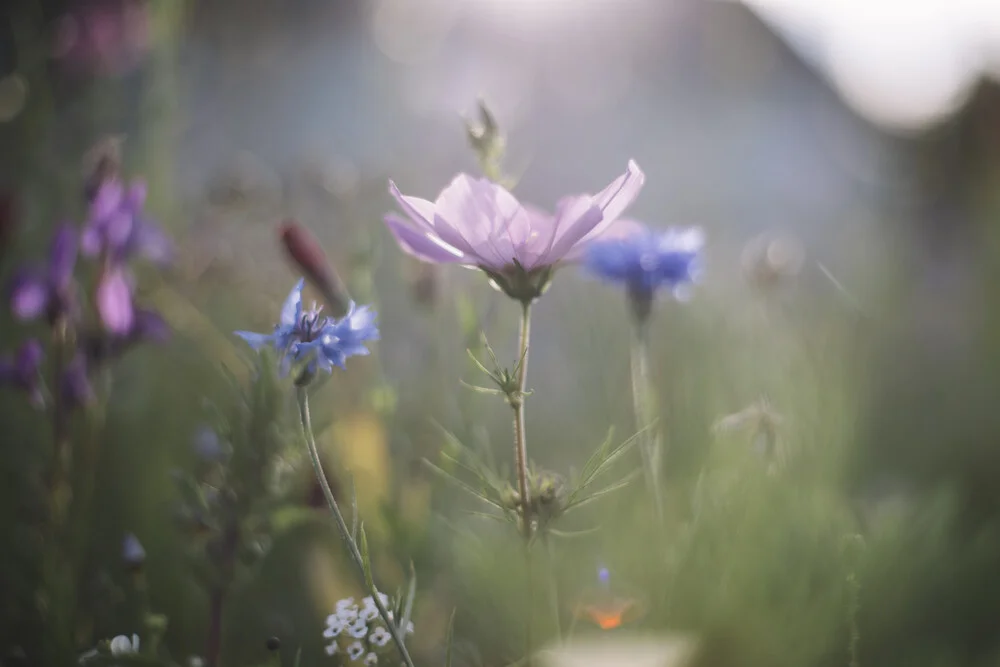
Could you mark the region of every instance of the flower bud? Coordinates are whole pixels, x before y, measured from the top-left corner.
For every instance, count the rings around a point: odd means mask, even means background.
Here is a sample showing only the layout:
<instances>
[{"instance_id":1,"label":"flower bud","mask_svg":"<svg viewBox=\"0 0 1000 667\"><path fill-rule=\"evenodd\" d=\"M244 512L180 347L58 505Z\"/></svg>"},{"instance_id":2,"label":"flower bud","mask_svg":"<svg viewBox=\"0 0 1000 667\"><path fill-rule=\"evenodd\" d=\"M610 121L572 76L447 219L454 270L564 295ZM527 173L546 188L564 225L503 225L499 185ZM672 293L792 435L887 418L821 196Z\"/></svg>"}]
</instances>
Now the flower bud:
<instances>
[{"instance_id":1,"label":"flower bud","mask_svg":"<svg viewBox=\"0 0 1000 667\"><path fill-rule=\"evenodd\" d=\"M350 300L345 287L324 253L317 239L303 226L292 220L287 220L278 227L282 243L290 259L312 285L319 290L334 316L341 317L348 312Z\"/></svg>"}]
</instances>

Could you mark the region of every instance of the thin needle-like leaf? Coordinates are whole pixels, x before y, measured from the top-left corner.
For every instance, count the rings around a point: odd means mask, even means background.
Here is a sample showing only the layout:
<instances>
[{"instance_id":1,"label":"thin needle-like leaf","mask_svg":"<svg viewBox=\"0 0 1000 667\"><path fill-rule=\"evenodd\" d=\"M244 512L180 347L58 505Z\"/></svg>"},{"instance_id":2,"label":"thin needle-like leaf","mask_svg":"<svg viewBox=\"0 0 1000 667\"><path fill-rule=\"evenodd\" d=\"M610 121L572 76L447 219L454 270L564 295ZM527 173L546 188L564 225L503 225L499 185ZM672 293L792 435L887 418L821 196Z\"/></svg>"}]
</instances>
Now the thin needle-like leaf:
<instances>
[{"instance_id":1,"label":"thin needle-like leaf","mask_svg":"<svg viewBox=\"0 0 1000 667\"><path fill-rule=\"evenodd\" d=\"M486 503L499 509L503 509L501 504L485 496L466 483L451 475L428 460L424 458L424 463L434 472L458 487L476 498L481 500Z\"/></svg>"},{"instance_id":2,"label":"thin needle-like leaf","mask_svg":"<svg viewBox=\"0 0 1000 667\"><path fill-rule=\"evenodd\" d=\"M583 498L567 502L564 511L580 507L613 492L625 487L633 481L641 474L641 470L637 470L627 476L621 480L599 490Z\"/></svg>"},{"instance_id":3,"label":"thin needle-like leaf","mask_svg":"<svg viewBox=\"0 0 1000 667\"><path fill-rule=\"evenodd\" d=\"M362 560L365 581L367 588L373 596L377 594L374 584L370 561L369 546L363 522L362 522L359 529L360 539L359 547Z\"/></svg>"},{"instance_id":4,"label":"thin needle-like leaf","mask_svg":"<svg viewBox=\"0 0 1000 667\"><path fill-rule=\"evenodd\" d=\"M410 560L410 580L405 602L402 613L399 627L405 633L407 627L410 621L416 592L417 582L417 578L414 564Z\"/></svg>"}]
</instances>

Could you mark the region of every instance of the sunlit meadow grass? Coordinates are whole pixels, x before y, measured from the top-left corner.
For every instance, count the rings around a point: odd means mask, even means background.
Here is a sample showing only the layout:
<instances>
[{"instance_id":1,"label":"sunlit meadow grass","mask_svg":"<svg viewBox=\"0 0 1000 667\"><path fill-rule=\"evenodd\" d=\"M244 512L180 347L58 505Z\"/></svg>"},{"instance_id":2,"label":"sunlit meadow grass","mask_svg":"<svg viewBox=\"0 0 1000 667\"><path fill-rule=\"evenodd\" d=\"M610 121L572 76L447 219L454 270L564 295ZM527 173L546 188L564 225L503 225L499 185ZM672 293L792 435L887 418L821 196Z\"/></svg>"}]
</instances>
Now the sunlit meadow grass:
<instances>
[{"instance_id":1,"label":"sunlit meadow grass","mask_svg":"<svg viewBox=\"0 0 1000 667\"><path fill-rule=\"evenodd\" d=\"M441 665L584 664L588 645L624 665L964 665L962 651L905 636L908 607L932 599L947 585L920 582L931 571L982 571L996 550L996 536L976 533L965 550L950 543L959 495L946 488L895 503L860 497L853 479L867 391L865 371L879 303L870 284L845 285L795 249L762 240L741 254L740 240L706 235L703 276L682 304L666 294L689 284L687 246L655 249L684 266L643 293L632 283L606 284L534 245L530 233L510 248L516 262L491 245L441 251L448 230L431 245L427 228L393 226L397 243L422 258L481 267L422 266L396 250L393 234L372 224L387 200L375 196L341 228L313 235L291 222L250 254L287 252L294 275L213 285L175 270L140 276L136 294L159 308L175 334L168 348L117 359L100 409L74 422L74 436L104 445L69 483L93 496L74 516L62 578L42 578L39 592L20 581L4 618L17 619L35 646L10 631L5 640L33 660L43 641L59 648L41 664L251 665L394 664ZM7 570L32 574L31 559L50 550L51 509L37 506L47 490L20 478L15 492L32 511L3 508L12 537ZM14 391L3 405L5 423L35 447L11 448L6 477L36 478L53 460L49 432ZM469 135L484 175L506 184L500 128L486 110ZM299 273L329 311L280 310ZM639 324L649 365L638 383L629 367ZM121 326L121 302L98 297L96 320ZM364 309L348 310L347 291L359 303L377 307L379 341ZM229 331L269 332L282 324L274 339L247 336L261 357ZM4 377L15 390L35 389L14 364ZM53 614L51 585L69 600ZM531 304L530 343L521 317ZM339 277L319 247L330 247Z\"/></svg>"}]
</instances>

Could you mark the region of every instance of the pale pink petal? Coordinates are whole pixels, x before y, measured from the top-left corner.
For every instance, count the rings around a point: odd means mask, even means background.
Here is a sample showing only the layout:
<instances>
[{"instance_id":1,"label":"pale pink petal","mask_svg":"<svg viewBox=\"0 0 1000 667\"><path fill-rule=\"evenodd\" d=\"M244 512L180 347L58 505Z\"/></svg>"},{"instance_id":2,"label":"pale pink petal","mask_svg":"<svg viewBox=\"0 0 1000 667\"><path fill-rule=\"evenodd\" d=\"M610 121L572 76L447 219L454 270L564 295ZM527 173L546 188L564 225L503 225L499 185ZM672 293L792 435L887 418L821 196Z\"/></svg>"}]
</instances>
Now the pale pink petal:
<instances>
[{"instance_id":1,"label":"pale pink petal","mask_svg":"<svg viewBox=\"0 0 1000 667\"><path fill-rule=\"evenodd\" d=\"M545 255L545 262L551 264L557 262L579 241L583 238L602 222L603 217L600 210L590 196L566 197L558 202L555 218L556 231L553 243Z\"/></svg>"},{"instance_id":2,"label":"pale pink petal","mask_svg":"<svg viewBox=\"0 0 1000 667\"><path fill-rule=\"evenodd\" d=\"M400 206L412 221L433 231L433 223L435 212L435 207L434 203L420 198L403 195L393 181L390 180L389 185L390 192Z\"/></svg>"},{"instance_id":3,"label":"pale pink petal","mask_svg":"<svg viewBox=\"0 0 1000 667\"><path fill-rule=\"evenodd\" d=\"M605 231L624 211L637 197L644 183L645 178L644 174L635 162L630 160L625 173L619 177L603 190L593 197L595 203L601 209L603 218L599 224L595 226L589 235L584 239L589 242Z\"/></svg>"},{"instance_id":4,"label":"pale pink petal","mask_svg":"<svg viewBox=\"0 0 1000 667\"><path fill-rule=\"evenodd\" d=\"M619 217L629 205L634 202L643 186L645 178L644 174L635 162L630 159L626 172L593 198L602 211L605 221L609 223Z\"/></svg>"},{"instance_id":5,"label":"pale pink petal","mask_svg":"<svg viewBox=\"0 0 1000 667\"><path fill-rule=\"evenodd\" d=\"M474 179L464 174L459 174L436 200L435 230L443 241L476 259L476 263L489 268L500 269L511 263L514 257L513 245L507 235L508 220L519 213L520 206L516 199L503 188L484 179Z\"/></svg>"},{"instance_id":6,"label":"pale pink petal","mask_svg":"<svg viewBox=\"0 0 1000 667\"><path fill-rule=\"evenodd\" d=\"M452 248L436 237L425 231L416 229L398 216L390 214L386 216L385 221L403 251L421 260L434 263L463 263L467 261L466 255L457 250Z\"/></svg>"}]
</instances>

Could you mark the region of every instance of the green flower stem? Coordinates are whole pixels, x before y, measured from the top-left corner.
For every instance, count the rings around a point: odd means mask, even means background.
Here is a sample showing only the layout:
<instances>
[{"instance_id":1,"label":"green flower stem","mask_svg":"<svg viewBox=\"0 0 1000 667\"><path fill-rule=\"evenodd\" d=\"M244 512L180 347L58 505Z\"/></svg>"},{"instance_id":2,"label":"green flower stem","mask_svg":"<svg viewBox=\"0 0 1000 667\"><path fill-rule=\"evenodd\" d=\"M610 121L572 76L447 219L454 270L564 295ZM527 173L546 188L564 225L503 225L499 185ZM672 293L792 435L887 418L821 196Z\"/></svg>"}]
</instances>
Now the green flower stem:
<instances>
[{"instance_id":1,"label":"green flower stem","mask_svg":"<svg viewBox=\"0 0 1000 667\"><path fill-rule=\"evenodd\" d=\"M350 555L363 579L366 571L364 560L338 505L324 472L312 429L307 392L305 387L298 387L297 394L301 421L311 461L326 500ZM399 630L390 616L375 590L371 591L374 603L380 616L386 625L405 665L409 667L414 667L414 663L409 655Z\"/></svg>"},{"instance_id":2,"label":"green flower stem","mask_svg":"<svg viewBox=\"0 0 1000 667\"><path fill-rule=\"evenodd\" d=\"M514 413L515 464L522 517L522 529L526 542L532 535L530 490L528 480L528 468L527 449L524 418L524 404L530 332L530 301L523 301L519 342L519 358L517 392L510 400Z\"/></svg>"},{"instance_id":3,"label":"green flower stem","mask_svg":"<svg viewBox=\"0 0 1000 667\"><path fill-rule=\"evenodd\" d=\"M555 624L556 638L558 642L562 642L561 616L560 611L555 552L553 542L547 534L543 539L545 543L549 578L549 599Z\"/></svg>"},{"instance_id":4,"label":"green flower stem","mask_svg":"<svg viewBox=\"0 0 1000 667\"><path fill-rule=\"evenodd\" d=\"M50 389L52 397L53 450L47 479L48 511L43 560L43 615L47 633L52 640L47 645L48 657L60 663L73 654L73 636L76 620L75 577L65 538L66 520L72 497L72 482L71 478L72 450L69 407L64 399L61 385L62 377L67 361L67 351L72 334L66 319L55 322L52 344L52 377Z\"/></svg>"},{"instance_id":5,"label":"green flower stem","mask_svg":"<svg viewBox=\"0 0 1000 667\"><path fill-rule=\"evenodd\" d=\"M858 618L860 611L860 594L861 585L856 573L852 571L847 578L849 599L848 612L849 641L848 643L849 667L860 667L860 643L861 639Z\"/></svg>"},{"instance_id":6,"label":"green flower stem","mask_svg":"<svg viewBox=\"0 0 1000 667\"><path fill-rule=\"evenodd\" d=\"M656 421L657 400L656 391L650 373L648 336L648 318L636 317L634 321L633 337L631 348L631 377L636 429L643 432L640 448L643 458L643 467L648 487L652 496L658 518L662 519L663 511L662 492L659 478L661 457L662 441L659 429L649 428Z\"/></svg>"}]
</instances>

